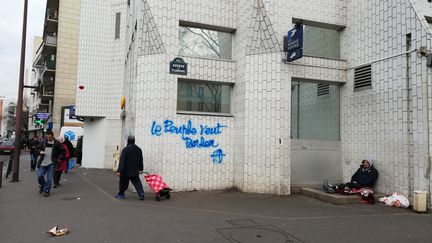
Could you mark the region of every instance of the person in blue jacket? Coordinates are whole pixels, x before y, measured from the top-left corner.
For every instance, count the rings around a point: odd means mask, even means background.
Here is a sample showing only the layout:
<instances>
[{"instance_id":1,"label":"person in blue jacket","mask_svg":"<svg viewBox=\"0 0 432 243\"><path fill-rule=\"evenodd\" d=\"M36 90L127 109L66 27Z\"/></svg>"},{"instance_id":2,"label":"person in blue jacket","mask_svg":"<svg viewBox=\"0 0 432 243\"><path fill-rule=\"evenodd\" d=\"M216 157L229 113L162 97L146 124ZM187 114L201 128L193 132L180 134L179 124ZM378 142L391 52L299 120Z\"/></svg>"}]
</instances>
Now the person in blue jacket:
<instances>
[{"instance_id":1,"label":"person in blue jacket","mask_svg":"<svg viewBox=\"0 0 432 243\"><path fill-rule=\"evenodd\" d=\"M119 199L125 199L125 194L123 193L127 190L130 180L135 188L138 194L140 200L144 200L144 192L142 184L139 175L140 171L143 171L143 160L142 151L135 143L135 136L129 136L127 140L127 146L123 149L121 153L120 160L117 172L117 176L119 176L119 192L115 197Z\"/></svg>"}]
</instances>

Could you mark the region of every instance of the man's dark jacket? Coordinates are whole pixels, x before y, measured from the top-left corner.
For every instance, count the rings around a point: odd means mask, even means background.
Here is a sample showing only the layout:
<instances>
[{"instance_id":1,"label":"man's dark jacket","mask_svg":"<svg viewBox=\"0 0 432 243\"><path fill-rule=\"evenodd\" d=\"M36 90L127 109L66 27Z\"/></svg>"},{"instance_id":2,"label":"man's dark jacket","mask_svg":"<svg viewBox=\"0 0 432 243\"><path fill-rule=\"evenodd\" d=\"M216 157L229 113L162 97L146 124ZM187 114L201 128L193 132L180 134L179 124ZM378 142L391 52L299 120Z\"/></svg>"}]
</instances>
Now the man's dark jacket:
<instances>
[{"instance_id":1,"label":"man's dark jacket","mask_svg":"<svg viewBox=\"0 0 432 243\"><path fill-rule=\"evenodd\" d=\"M377 180L379 174L377 170L375 169L373 165L366 169L365 169L362 164L360 167L352 177L351 180L351 182L357 182L360 186L365 187L369 187L373 188Z\"/></svg>"},{"instance_id":2,"label":"man's dark jacket","mask_svg":"<svg viewBox=\"0 0 432 243\"><path fill-rule=\"evenodd\" d=\"M122 151L121 153L119 165L117 172L120 172L121 176L124 177L134 177L139 175L139 171L143 171L143 160L142 151L137 145L133 144L128 144Z\"/></svg>"},{"instance_id":3,"label":"man's dark jacket","mask_svg":"<svg viewBox=\"0 0 432 243\"><path fill-rule=\"evenodd\" d=\"M36 154L37 152L37 148L39 144L39 141L32 140L29 142L30 152L32 154Z\"/></svg>"},{"instance_id":4,"label":"man's dark jacket","mask_svg":"<svg viewBox=\"0 0 432 243\"><path fill-rule=\"evenodd\" d=\"M54 143L51 156L51 162L55 164L57 164L61 158L62 159L65 156L66 152L63 145L61 143L56 140L54 140ZM45 151L46 145L48 141L47 140L43 140L43 141L39 143L37 150L36 150L39 155L41 151ZM40 165L44 158L44 155L40 155L38 162L38 166Z\"/></svg>"}]
</instances>

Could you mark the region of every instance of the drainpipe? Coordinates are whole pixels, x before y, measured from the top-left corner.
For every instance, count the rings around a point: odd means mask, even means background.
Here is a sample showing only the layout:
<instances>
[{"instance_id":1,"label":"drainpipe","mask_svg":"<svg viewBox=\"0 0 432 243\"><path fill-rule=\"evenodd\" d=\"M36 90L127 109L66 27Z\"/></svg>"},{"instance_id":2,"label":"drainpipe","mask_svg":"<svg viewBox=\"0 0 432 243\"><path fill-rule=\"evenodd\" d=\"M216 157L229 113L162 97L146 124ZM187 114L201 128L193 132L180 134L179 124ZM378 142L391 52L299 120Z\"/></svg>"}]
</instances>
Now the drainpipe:
<instances>
[{"instance_id":1,"label":"drainpipe","mask_svg":"<svg viewBox=\"0 0 432 243\"><path fill-rule=\"evenodd\" d=\"M412 199L413 185L413 158L412 160L413 152L413 145L412 116L411 111L412 113L411 100L411 85L410 74L411 68L410 70L411 53L406 53L406 86L407 108L407 120L408 152L408 167L409 165L408 174L408 197ZM406 34L406 51L409 51L411 48L411 33Z\"/></svg>"},{"instance_id":2,"label":"drainpipe","mask_svg":"<svg viewBox=\"0 0 432 243\"><path fill-rule=\"evenodd\" d=\"M429 81L431 69L427 66L426 77L424 80L425 100L426 118L426 123L427 135L426 139L427 143L427 153L425 177L429 186L428 187L428 197L427 201L429 201L429 205L431 205L431 201L430 203L431 197L432 186L431 179L431 165L430 144L430 136L431 134L429 120L430 122L430 113L429 108L430 110L429 101Z\"/></svg>"},{"instance_id":3,"label":"drainpipe","mask_svg":"<svg viewBox=\"0 0 432 243\"><path fill-rule=\"evenodd\" d=\"M297 139L300 139L300 81L297 86L298 87L297 92Z\"/></svg>"}]
</instances>

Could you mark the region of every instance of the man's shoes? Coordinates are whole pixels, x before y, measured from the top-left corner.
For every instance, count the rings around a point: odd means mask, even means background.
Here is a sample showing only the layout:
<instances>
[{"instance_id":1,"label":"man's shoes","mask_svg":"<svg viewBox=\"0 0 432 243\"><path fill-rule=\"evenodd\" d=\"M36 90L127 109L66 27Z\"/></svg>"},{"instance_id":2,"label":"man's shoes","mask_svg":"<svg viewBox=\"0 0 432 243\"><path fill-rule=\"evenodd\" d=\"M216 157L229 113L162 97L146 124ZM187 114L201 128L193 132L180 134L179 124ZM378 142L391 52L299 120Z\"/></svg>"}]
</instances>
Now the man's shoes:
<instances>
[{"instance_id":1,"label":"man's shoes","mask_svg":"<svg viewBox=\"0 0 432 243\"><path fill-rule=\"evenodd\" d=\"M43 192L43 188L39 186L39 193L42 193Z\"/></svg>"},{"instance_id":2,"label":"man's shoes","mask_svg":"<svg viewBox=\"0 0 432 243\"><path fill-rule=\"evenodd\" d=\"M118 194L114 197L117 199L122 199L122 200L126 198L125 195L122 195Z\"/></svg>"},{"instance_id":3,"label":"man's shoes","mask_svg":"<svg viewBox=\"0 0 432 243\"><path fill-rule=\"evenodd\" d=\"M332 185L327 182L329 181L325 180L323 186L323 190L328 193L333 194L336 192Z\"/></svg>"},{"instance_id":4,"label":"man's shoes","mask_svg":"<svg viewBox=\"0 0 432 243\"><path fill-rule=\"evenodd\" d=\"M43 194L44 197L47 197L51 194L49 192L45 191Z\"/></svg>"},{"instance_id":5,"label":"man's shoes","mask_svg":"<svg viewBox=\"0 0 432 243\"><path fill-rule=\"evenodd\" d=\"M144 195L140 195L142 196L139 196L139 200L142 200L140 201L144 200Z\"/></svg>"}]
</instances>

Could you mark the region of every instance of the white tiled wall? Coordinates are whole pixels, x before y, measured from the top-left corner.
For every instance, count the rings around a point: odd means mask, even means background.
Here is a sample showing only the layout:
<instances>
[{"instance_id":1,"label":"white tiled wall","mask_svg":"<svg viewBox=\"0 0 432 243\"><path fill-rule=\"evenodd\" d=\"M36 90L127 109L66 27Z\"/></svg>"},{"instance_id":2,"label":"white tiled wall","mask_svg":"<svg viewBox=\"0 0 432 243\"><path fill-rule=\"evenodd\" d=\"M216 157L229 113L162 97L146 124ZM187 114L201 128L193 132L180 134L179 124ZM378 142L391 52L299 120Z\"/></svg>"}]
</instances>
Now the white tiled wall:
<instances>
[{"instance_id":1,"label":"white tiled wall","mask_svg":"<svg viewBox=\"0 0 432 243\"><path fill-rule=\"evenodd\" d=\"M428 154L426 103L424 99L425 87L424 81L428 79L424 58L411 53L411 123L407 123L406 59L404 55L378 61L405 51L405 34L411 31L413 39L412 48L418 48L423 45L431 48L430 37L426 35L427 24L421 14L415 14L411 1L426 14L429 10L415 0L354 1L332 0L319 1L277 0L272 1L230 0L216 1L206 0L136 1L129 7L121 1L83 1L81 26L80 57L78 83L86 84L86 89L78 92L77 112L89 116L105 116L114 119L118 118L118 100L124 94L127 102L126 118L123 122L116 120L107 125L107 130L117 133L122 129L122 138L128 134L135 134L139 145L143 148L146 170L162 174L173 188L180 190L207 189L221 189L234 186L249 192L286 194L290 192L290 121L291 77L341 83L341 128L343 175L346 180L358 166L359 161L367 154L374 156L381 174L377 190L387 193L395 191L408 192L408 152L411 143L411 172L412 189L426 190L428 185L426 158ZM184 57L189 69L187 76L170 75L168 71L170 61L179 54L178 29L180 20L236 29L233 39L233 59L229 61ZM292 17L347 27L341 33L341 60L307 57L290 64L283 64L282 37L293 26ZM181 115L176 111L178 77L232 83L231 113L233 117ZM227 126L215 139L226 155L222 164L213 164L210 157L212 148L186 149L180 135L166 134L155 136L151 133L152 122L162 123L170 119L177 125L187 124L189 120L197 127L201 125L215 126L219 123ZM353 93L353 67L376 60L373 64L373 89ZM114 16L117 11L122 11L122 39L113 40ZM412 134L408 136L408 124L412 124ZM114 146L115 139L108 143ZM137 20L137 31L133 29Z\"/></svg>"},{"instance_id":2,"label":"white tiled wall","mask_svg":"<svg viewBox=\"0 0 432 243\"><path fill-rule=\"evenodd\" d=\"M106 135L98 138L98 141L103 144L103 152L102 156L103 160L99 161L97 167L102 168L110 168L112 163L112 153L117 145L121 144L121 138L120 101L123 94L123 90L125 50L126 17L126 2L118 0L106 1L91 1L81 1L81 15L79 49L78 68L77 87L77 98L76 111L77 115L88 117L104 117L104 123L95 123L90 125L87 121L84 128L86 134L86 130L93 129L102 129ZM121 28L120 39L114 39L115 23L115 13L121 12ZM92 151L98 147L94 143L84 143L84 150ZM83 90L78 89L80 85L84 86ZM90 139L85 135L84 140Z\"/></svg>"},{"instance_id":3,"label":"white tiled wall","mask_svg":"<svg viewBox=\"0 0 432 243\"><path fill-rule=\"evenodd\" d=\"M415 52L410 54L409 67L410 83L407 87L407 56L403 55L372 63L372 89L353 93L353 68L347 72L347 83L342 89L342 153L343 161L344 177L347 181L350 175L357 169L362 159L368 154L376 158L376 166L380 173L377 190L384 193L391 193L395 191L408 195L414 190L428 190L429 180L426 175L428 174L428 150L425 93L430 87L424 83L431 78L427 76L425 58L419 58ZM348 60L348 66L351 67L400 54L407 50L405 37L408 32L412 34L412 49L428 46L426 33L418 15L414 11L409 1L402 0L396 1L353 1L347 1L347 27L343 37L343 58Z\"/></svg>"}]
</instances>

